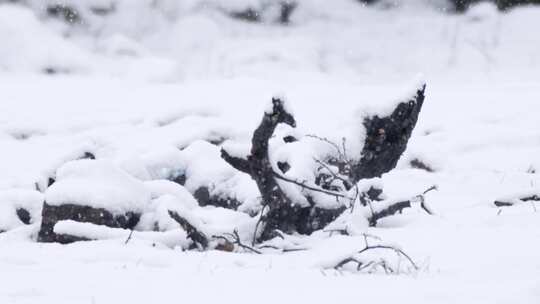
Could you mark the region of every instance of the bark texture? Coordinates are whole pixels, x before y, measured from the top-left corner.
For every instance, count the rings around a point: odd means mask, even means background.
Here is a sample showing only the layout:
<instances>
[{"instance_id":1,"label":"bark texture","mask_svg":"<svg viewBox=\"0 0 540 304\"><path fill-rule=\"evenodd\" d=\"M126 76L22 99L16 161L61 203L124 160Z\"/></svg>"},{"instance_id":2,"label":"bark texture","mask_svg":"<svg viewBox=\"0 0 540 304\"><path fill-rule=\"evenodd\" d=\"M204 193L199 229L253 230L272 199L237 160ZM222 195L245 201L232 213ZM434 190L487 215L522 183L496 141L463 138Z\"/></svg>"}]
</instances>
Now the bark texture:
<instances>
[{"instance_id":1,"label":"bark texture","mask_svg":"<svg viewBox=\"0 0 540 304\"><path fill-rule=\"evenodd\" d=\"M64 244L71 243L76 241L85 240L81 238L68 235L54 233L54 227L59 221L66 220L71 220L90 223L98 225L102 225L114 228L133 229L138 223L140 218L140 214L132 212L128 212L122 215L115 215L106 209L70 204L66 204L58 206L49 205L45 202L43 207L41 227L38 236L38 242L56 242Z\"/></svg>"}]
</instances>

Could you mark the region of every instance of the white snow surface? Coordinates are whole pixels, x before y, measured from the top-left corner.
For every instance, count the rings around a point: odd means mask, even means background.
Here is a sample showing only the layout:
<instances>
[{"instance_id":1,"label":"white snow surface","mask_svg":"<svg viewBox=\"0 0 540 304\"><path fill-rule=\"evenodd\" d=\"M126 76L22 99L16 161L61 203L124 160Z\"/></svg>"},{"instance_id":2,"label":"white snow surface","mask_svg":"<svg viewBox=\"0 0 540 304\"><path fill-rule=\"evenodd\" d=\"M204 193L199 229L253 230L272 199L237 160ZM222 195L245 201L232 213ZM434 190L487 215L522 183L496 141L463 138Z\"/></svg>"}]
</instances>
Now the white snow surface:
<instances>
[{"instance_id":1,"label":"white snow surface","mask_svg":"<svg viewBox=\"0 0 540 304\"><path fill-rule=\"evenodd\" d=\"M39 222L41 218L41 211L44 199L42 194L39 192L34 190L18 189L10 189L6 190L0 191L0 231L7 231L24 225L24 223L15 215L18 209L22 208L28 212L33 223Z\"/></svg>"},{"instance_id":2,"label":"white snow surface","mask_svg":"<svg viewBox=\"0 0 540 304\"><path fill-rule=\"evenodd\" d=\"M257 303L295 302L304 303L516 303L535 304L540 302L540 204L530 202L497 209L492 201L537 193L540 176L540 34L540 8L527 6L501 14L485 3L462 15L445 14L432 6L418 10L418 1L401 1L392 9L362 7L355 1L302 0L288 27L266 22L253 24L231 19L222 13L265 1L116 1L116 11L107 17L92 13L92 8L107 8L113 1L65 0L80 9L84 23L72 25L45 16L43 0L24 5L0 2L0 230L9 230L0 234L0 303L165 303L170 301ZM166 215L171 209L198 220L208 235L238 230L242 239L251 234L258 218L216 207L198 208L189 192L206 185L215 193L234 193L244 203L240 210L253 214L260 209L257 190L250 178L220 162L219 147L207 142L223 142L237 155L247 155L252 130L257 126L272 96L284 96L298 123L298 129L279 128L278 134L317 134L340 143L344 136L351 154L358 150L363 138L360 114L384 112L418 88L417 74L427 82L426 101L417 126L398 167L378 180L361 183L362 188L376 182L384 186L386 199L411 198L435 184L439 189L426 195L426 202L436 215L429 216L416 205L398 216L382 220L378 228L367 228L360 209L337 220L331 228L348 229L352 237L319 232L310 237L274 241L308 250L281 253L269 251L262 255L216 251L184 251L189 244L178 224ZM119 209L147 208L127 245L130 231L64 221L55 228L102 239L68 245L36 243L42 201L52 203L76 200ZM421 270L391 275L326 269L341 259L365 247L363 233L378 236L384 243L397 244L419 265ZM310 151L316 144L304 138L294 146L280 146L275 137L274 156L298 164L311 161L326 149ZM22 206L32 214L32 225L25 225L12 215ZM192 179L184 187L165 180L185 171ZM410 167L409 162L417 158L433 169L432 173ZM292 172L288 175L309 179L314 172ZM90 151L98 160L76 160ZM58 181L44 193L50 176ZM50 67L55 75L43 73Z\"/></svg>"},{"instance_id":3,"label":"white snow surface","mask_svg":"<svg viewBox=\"0 0 540 304\"><path fill-rule=\"evenodd\" d=\"M123 214L129 211L136 212L140 212L148 208L151 196L149 191L145 188L143 183L139 181L117 168L108 161L102 160L75 160L67 163L58 169L55 183L47 189L45 196L46 203L55 206L70 204L106 209L115 214Z\"/></svg>"}]
</instances>

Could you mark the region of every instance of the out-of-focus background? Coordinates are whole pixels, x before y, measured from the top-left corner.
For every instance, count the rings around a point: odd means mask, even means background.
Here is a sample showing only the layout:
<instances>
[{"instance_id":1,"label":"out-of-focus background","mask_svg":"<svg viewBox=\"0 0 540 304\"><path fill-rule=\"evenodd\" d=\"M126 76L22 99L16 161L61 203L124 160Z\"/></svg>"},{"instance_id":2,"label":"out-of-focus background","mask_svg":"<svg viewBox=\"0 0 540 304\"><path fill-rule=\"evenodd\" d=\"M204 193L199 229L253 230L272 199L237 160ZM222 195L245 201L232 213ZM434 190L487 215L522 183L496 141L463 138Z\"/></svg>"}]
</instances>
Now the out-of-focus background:
<instances>
[{"instance_id":1,"label":"out-of-focus background","mask_svg":"<svg viewBox=\"0 0 540 304\"><path fill-rule=\"evenodd\" d=\"M506 0L484 1L462 0L151 0L2 0L0 4L0 74L24 73L86 75L102 77L131 78L162 82L180 82L186 80L247 77L299 81L308 77L338 76L365 83L386 83L407 78L419 72L433 80L467 82L474 80L503 81L537 80L540 61L540 8L538 0Z\"/></svg>"}]
</instances>

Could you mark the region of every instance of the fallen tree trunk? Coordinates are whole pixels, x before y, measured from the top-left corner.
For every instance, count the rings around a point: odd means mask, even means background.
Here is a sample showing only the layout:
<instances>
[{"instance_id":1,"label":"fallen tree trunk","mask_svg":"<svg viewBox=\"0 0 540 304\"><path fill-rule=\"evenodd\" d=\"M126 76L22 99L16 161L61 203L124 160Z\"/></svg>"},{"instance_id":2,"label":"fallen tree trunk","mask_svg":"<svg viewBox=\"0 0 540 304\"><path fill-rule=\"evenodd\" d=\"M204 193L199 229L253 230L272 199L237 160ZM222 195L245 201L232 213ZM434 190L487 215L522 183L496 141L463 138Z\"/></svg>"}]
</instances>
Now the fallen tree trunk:
<instances>
[{"instance_id":1,"label":"fallen tree trunk","mask_svg":"<svg viewBox=\"0 0 540 304\"><path fill-rule=\"evenodd\" d=\"M421 86L411 99L397 105L394 111L387 117L372 116L363 120L367 135L363 149L358 160L353 162L342 157L327 160L328 164L338 167L347 189L335 191L324 185L316 185L316 180L326 180L326 178L318 178L314 181L312 186L306 183L288 179L281 174L274 171L269 154L269 142L278 124L286 124L292 127L296 127L296 122L292 114L287 111L283 100L273 97L271 110L267 111L252 137L250 154L246 157L234 156L225 149L221 150L222 158L234 168L251 176L257 185L262 197L263 205L268 207L267 214L262 214L263 228L258 241L267 240L276 236L275 231L281 231L285 233L294 233L309 234L316 230L321 229L340 215L346 208L342 206L331 209L321 208L314 203L312 198L309 194L304 194L311 205L307 207L295 204L292 198L283 190L278 181L292 183L303 189L341 198L357 200L348 196L346 191L361 179L379 176L384 173L394 168L404 150L415 126L424 101L425 84ZM375 222L387 214L395 214L395 209L382 212L379 217L369 220ZM279 163L275 165L283 171L287 171L289 165ZM399 206L399 210L410 206L410 202L407 206Z\"/></svg>"},{"instance_id":2,"label":"fallen tree trunk","mask_svg":"<svg viewBox=\"0 0 540 304\"><path fill-rule=\"evenodd\" d=\"M61 221L72 220L84 223L91 223L97 225L101 225L113 228L132 229L136 226L140 218L140 214L132 212L128 212L122 215L115 215L111 212L102 208L95 208L88 206L84 206L73 204L63 204L58 206L50 205L45 202L43 206L42 217L42 221L38 237L38 242L56 242L65 244L86 239L69 235L57 234L54 230L55 225Z\"/></svg>"}]
</instances>

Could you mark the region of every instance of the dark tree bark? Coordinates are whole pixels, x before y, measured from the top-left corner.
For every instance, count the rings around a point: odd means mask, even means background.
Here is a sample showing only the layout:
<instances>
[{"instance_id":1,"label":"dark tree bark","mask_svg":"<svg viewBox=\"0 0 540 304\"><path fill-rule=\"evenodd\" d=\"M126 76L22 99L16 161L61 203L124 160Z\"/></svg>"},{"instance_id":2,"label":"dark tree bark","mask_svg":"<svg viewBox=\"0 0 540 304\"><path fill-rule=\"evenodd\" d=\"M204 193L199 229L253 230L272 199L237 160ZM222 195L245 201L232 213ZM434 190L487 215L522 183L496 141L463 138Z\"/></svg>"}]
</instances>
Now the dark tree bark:
<instances>
[{"instance_id":1,"label":"dark tree bark","mask_svg":"<svg viewBox=\"0 0 540 304\"><path fill-rule=\"evenodd\" d=\"M363 123L366 129L366 138L360 159L352 165L351 176L352 183L355 183L362 179L377 177L393 169L401 156L406 149L408 141L417 122L425 97L425 84L410 100L400 103L390 115L385 117L374 116L364 119Z\"/></svg>"},{"instance_id":2,"label":"dark tree bark","mask_svg":"<svg viewBox=\"0 0 540 304\"><path fill-rule=\"evenodd\" d=\"M272 5L264 5L257 7L248 7L242 10L228 12L228 15L232 18L248 22L257 23L267 21L278 24L285 25L289 24L291 20L291 17L298 5L295 1L289 0L284 0ZM279 10L279 14L276 16L270 16L272 17L271 21L266 15L270 10L276 8Z\"/></svg>"},{"instance_id":3,"label":"dark tree bark","mask_svg":"<svg viewBox=\"0 0 540 304\"><path fill-rule=\"evenodd\" d=\"M207 187L203 186L193 192L193 196L197 201L201 207L208 206L213 206L218 207L235 210L241 205L241 202L234 198L230 197L223 197L216 195L212 195Z\"/></svg>"},{"instance_id":4,"label":"dark tree bark","mask_svg":"<svg viewBox=\"0 0 540 304\"><path fill-rule=\"evenodd\" d=\"M497 6L499 10L507 10L512 8L516 6L525 5L536 4L540 4L540 0L491 0ZM464 12L472 5L486 0L452 0L452 1L457 12Z\"/></svg>"},{"instance_id":5,"label":"dark tree bark","mask_svg":"<svg viewBox=\"0 0 540 304\"><path fill-rule=\"evenodd\" d=\"M393 204L384 209L374 213L369 219L369 222L370 226L376 226L378 220L390 216L392 216L403 211L403 209L410 208L411 206L411 202L409 201L402 201Z\"/></svg>"},{"instance_id":6,"label":"dark tree bark","mask_svg":"<svg viewBox=\"0 0 540 304\"><path fill-rule=\"evenodd\" d=\"M540 202L540 194L534 194L530 195L523 195L515 198L521 202ZM500 199L495 201L494 200L494 205L498 207L506 207L515 205L514 201L512 200L505 199L505 200Z\"/></svg>"},{"instance_id":7,"label":"dark tree bark","mask_svg":"<svg viewBox=\"0 0 540 304\"><path fill-rule=\"evenodd\" d=\"M260 240L264 240L272 238L276 229L287 233L291 233L298 230L300 208L296 206L292 202L283 191L275 178L275 173L270 162L268 150L269 140L273 134L278 124L283 123L295 127L296 123L294 117L286 111L283 101L279 99L273 98L271 112L265 113L261 122L253 134L251 152L247 159L231 156L226 150L222 149L222 158L239 171L249 174L256 183L261 193L262 197L263 203L268 206L269 210L265 217L265 223Z\"/></svg>"},{"instance_id":8,"label":"dark tree bark","mask_svg":"<svg viewBox=\"0 0 540 304\"><path fill-rule=\"evenodd\" d=\"M19 219L26 225L27 225L31 224L32 220L32 219L31 215L29 211L23 208L17 208L16 210L16 214Z\"/></svg>"},{"instance_id":9,"label":"dark tree bark","mask_svg":"<svg viewBox=\"0 0 540 304\"><path fill-rule=\"evenodd\" d=\"M333 220L345 209L324 209L313 206L307 207L302 207L294 204L281 188L276 178L277 174L273 169L268 152L268 143L278 124L283 123L295 127L296 123L294 117L286 111L282 100L274 98L272 102L272 111L264 114L262 121L254 132L252 139L251 154L245 159L232 156L222 148L222 158L239 171L249 174L256 183L262 195L263 204L269 207L264 217L264 226L259 240L265 240L273 238L276 230L288 233L298 232L304 234L309 234L315 230L320 229Z\"/></svg>"},{"instance_id":10,"label":"dark tree bark","mask_svg":"<svg viewBox=\"0 0 540 304\"><path fill-rule=\"evenodd\" d=\"M41 227L38 236L38 242L56 242L65 244L77 241L86 240L81 238L68 235L58 234L54 233L54 227L59 221L66 220L73 220L79 222L85 222L98 225L102 225L114 228L132 229L136 226L140 218L140 214L131 212L121 215L115 215L105 209L86 206L82 206L73 204L65 204L58 206L49 205L45 202L43 207Z\"/></svg>"},{"instance_id":11,"label":"dark tree bark","mask_svg":"<svg viewBox=\"0 0 540 304\"><path fill-rule=\"evenodd\" d=\"M62 4L53 4L46 7L46 11L49 16L62 19L66 22L70 24L79 24L83 21L77 9L68 5Z\"/></svg>"},{"instance_id":12,"label":"dark tree bark","mask_svg":"<svg viewBox=\"0 0 540 304\"><path fill-rule=\"evenodd\" d=\"M187 237L193 241L193 245L191 249L197 248L197 245L201 249L207 249L209 244L208 237L204 233L200 231L187 220L176 212L168 210L168 212L172 219L173 219L187 232Z\"/></svg>"}]
</instances>

